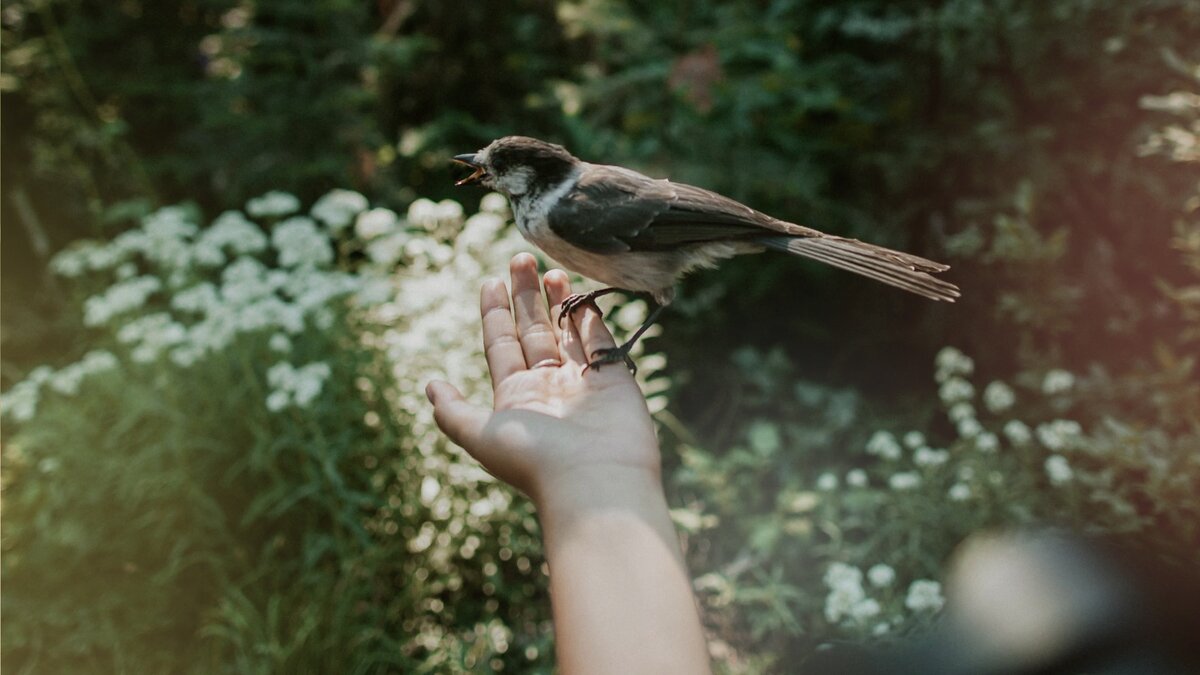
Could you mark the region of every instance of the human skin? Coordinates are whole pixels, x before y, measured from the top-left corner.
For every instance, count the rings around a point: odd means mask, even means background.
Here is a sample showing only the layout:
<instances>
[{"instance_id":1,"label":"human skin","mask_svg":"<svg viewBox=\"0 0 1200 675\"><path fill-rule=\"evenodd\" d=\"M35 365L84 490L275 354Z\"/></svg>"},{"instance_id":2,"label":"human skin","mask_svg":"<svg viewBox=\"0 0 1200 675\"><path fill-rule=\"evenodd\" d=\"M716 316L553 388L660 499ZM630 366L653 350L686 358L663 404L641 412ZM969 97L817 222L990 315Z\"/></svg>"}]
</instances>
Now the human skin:
<instances>
[{"instance_id":1,"label":"human skin","mask_svg":"<svg viewBox=\"0 0 1200 675\"><path fill-rule=\"evenodd\" d=\"M659 447L644 397L629 371L617 364L587 370L589 354L615 345L597 310L579 309L558 328L559 305L571 292L568 276L559 269L546 273L544 299L534 257L521 253L511 260L512 298L501 280L488 280L480 293L485 353L493 385L493 410L466 402L455 387L435 380L426 387L439 428L496 476L530 496L539 515L549 569L558 661L562 673L710 673L705 642L689 579L662 489Z\"/></svg>"}]
</instances>

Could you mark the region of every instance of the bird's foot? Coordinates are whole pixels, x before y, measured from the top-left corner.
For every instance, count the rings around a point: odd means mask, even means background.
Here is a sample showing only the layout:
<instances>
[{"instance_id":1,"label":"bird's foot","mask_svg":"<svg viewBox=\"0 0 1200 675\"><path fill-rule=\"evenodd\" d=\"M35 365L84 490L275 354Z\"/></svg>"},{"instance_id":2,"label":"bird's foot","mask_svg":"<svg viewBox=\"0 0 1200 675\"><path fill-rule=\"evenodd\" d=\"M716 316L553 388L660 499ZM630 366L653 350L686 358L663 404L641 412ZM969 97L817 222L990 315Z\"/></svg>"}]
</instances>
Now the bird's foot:
<instances>
[{"instance_id":1,"label":"bird's foot","mask_svg":"<svg viewBox=\"0 0 1200 675\"><path fill-rule=\"evenodd\" d=\"M637 372L637 367L633 360L629 355L630 343L619 347L601 349L594 351L591 355L592 359L584 370L599 370L600 367L607 364L623 362L634 376Z\"/></svg>"},{"instance_id":2,"label":"bird's foot","mask_svg":"<svg viewBox=\"0 0 1200 675\"><path fill-rule=\"evenodd\" d=\"M570 316L577 310L586 306L589 306L595 310L599 316L603 317L603 312L599 307L595 300L601 293L593 292L572 294L563 300L560 305L561 310L558 319L558 324L561 329L564 319Z\"/></svg>"}]
</instances>

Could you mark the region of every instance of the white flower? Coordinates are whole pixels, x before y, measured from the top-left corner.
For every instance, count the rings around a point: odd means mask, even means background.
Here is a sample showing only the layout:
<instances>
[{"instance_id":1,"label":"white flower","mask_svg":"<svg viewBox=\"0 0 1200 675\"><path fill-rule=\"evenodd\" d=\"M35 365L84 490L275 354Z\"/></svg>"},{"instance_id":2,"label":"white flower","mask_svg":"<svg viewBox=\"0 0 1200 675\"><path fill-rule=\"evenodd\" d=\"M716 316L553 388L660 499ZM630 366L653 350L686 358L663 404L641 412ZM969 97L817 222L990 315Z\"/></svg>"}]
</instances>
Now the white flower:
<instances>
[{"instance_id":1,"label":"white flower","mask_svg":"<svg viewBox=\"0 0 1200 675\"><path fill-rule=\"evenodd\" d=\"M268 384L274 389L265 401L269 410L278 411L289 405L293 405L303 408L309 407L322 390L325 381L332 372L328 364L321 362L310 363L300 368L296 368L288 362L280 362L271 367L267 373Z\"/></svg>"},{"instance_id":2,"label":"white flower","mask_svg":"<svg viewBox=\"0 0 1200 675\"><path fill-rule=\"evenodd\" d=\"M901 455L902 449L893 434L887 431L880 430L875 432L869 440L866 446L867 453L878 456L884 459L893 460L898 459Z\"/></svg>"},{"instance_id":3,"label":"white flower","mask_svg":"<svg viewBox=\"0 0 1200 675\"><path fill-rule=\"evenodd\" d=\"M1046 459L1044 464L1045 470L1052 484L1057 485L1061 485L1071 481L1074 475L1074 473L1066 457L1061 455L1053 454Z\"/></svg>"},{"instance_id":4,"label":"white flower","mask_svg":"<svg viewBox=\"0 0 1200 675\"><path fill-rule=\"evenodd\" d=\"M880 563L871 567L867 572L867 577L871 584L879 588L889 587L894 581L896 576L895 569L885 563Z\"/></svg>"},{"instance_id":5,"label":"white flower","mask_svg":"<svg viewBox=\"0 0 1200 675\"><path fill-rule=\"evenodd\" d=\"M1026 424L1019 420L1011 420L1003 427L1003 432L1010 442L1017 446L1028 444L1032 439L1032 432Z\"/></svg>"},{"instance_id":6,"label":"white flower","mask_svg":"<svg viewBox=\"0 0 1200 675\"><path fill-rule=\"evenodd\" d=\"M967 418L960 420L957 424L957 430L960 437L965 438L972 438L982 433L983 429L982 425L975 418Z\"/></svg>"},{"instance_id":7,"label":"white flower","mask_svg":"<svg viewBox=\"0 0 1200 675\"><path fill-rule=\"evenodd\" d=\"M384 208L376 208L359 214L355 222L355 235L364 241L369 241L392 232L397 226L399 219L398 215L392 210Z\"/></svg>"},{"instance_id":8,"label":"white flower","mask_svg":"<svg viewBox=\"0 0 1200 675\"><path fill-rule=\"evenodd\" d=\"M904 435L903 440L904 445L910 449L916 449L925 445L926 438L920 431L910 431Z\"/></svg>"},{"instance_id":9,"label":"white flower","mask_svg":"<svg viewBox=\"0 0 1200 675\"><path fill-rule=\"evenodd\" d=\"M83 247L91 244L79 244L63 250L53 256L50 261L50 268L57 275L68 278L75 278L81 276L87 268Z\"/></svg>"},{"instance_id":10,"label":"white flower","mask_svg":"<svg viewBox=\"0 0 1200 675\"><path fill-rule=\"evenodd\" d=\"M868 483L868 477L866 472L861 469L853 469L846 474L846 483L853 487L865 487Z\"/></svg>"},{"instance_id":11,"label":"white flower","mask_svg":"<svg viewBox=\"0 0 1200 675\"><path fill-rule=\"evenodd\" d=\"M485 195L481 200L479 210L482 212L505 216L508 214L509 201L503 194L492 192Z\"/></svg>"},{"instance_id":12,"label":"white flower","mask_svg":"<svg viewBox=\"0 0 1200 675\"><path fill-rule=\"evenodd\" d=\"M110 287L103 293L84 300L84 323L88 326L99 326L107 323L114 317L142 307L150 296L162 288L162 283L157 277L143 276L118 282Z\"/></svg>"},{"instance_id":13,"label":"white flower","mask_svg":"<svg viewBox=\"0 0 1200 675\"><path fill-rule=\"evenodd\" d=\"M905 606L914 612L935 611L941 609L945 602L941 592L941 587L938 582L930 580L916 580L910 584L905 601Z\"/></svg>"},{"instance_id":14,"label":"white flower","mask_svg":"<svg viewBox=\"0 0 1200 675\"><path fill-rule=\"evenodd\" d=\"M40 397L40 384L30 378L17 383L0 397L0 415L6 416L18 422L28 421L35 415Z\"/></svg>"},{"instance_id":15,"label":"white flower","mask_svg":"<svg viewBox=\"0 0 1200 675\"><path fill-rule=\"evenodd\" d=\"M287 407L290 401L290 397L288 391L276 390L270 393L266 400L266 407L273 412L277 412Z\"/></svg>"},{"instance_id":16,"label":"white flower","mask_svg":"<svg viewBox=\"0 0 1200 675\"><path fill-rule=\"evenodd\" d=\"M183 368L189 368L197 362L204 354L203 348L193 345L186 345L172 350L169 354L170 359L176 366Z\"/></svg>"},{"instance_id":17,"label":"white flower","mask_svg":"<svg viewBox=\"0 0 1200 675\"><path fill-rule=\"evenodd\" d=\"M232 210L221 213L200 236L198 243L222 251L228 250L237 256L262 252L267 246L267 237L260 227L245 217L241 212Z\"/></svg>"},{"instance_id":18,"label":"white flower","mask_svg":"<svg viewBox=\"0 0 1200 675\"><path fill-rule=\"evenodd\" d=\"M949 452L945 450L938 450L925 447L920 447L914 453L914 463L919 466L927 466L925 467L937 466L946 463L949 459Z\"/></svg>"},{"instance_id":19,"label":"white flower","mask_svg":"<svg viewBox=\"0 0 1200 675\"><path fill-rule=\"evenodd\" d=\"M375 306L380 305L392 299L393 293L393 286L390 280L377 278L367 280L355 295L355 302L361 306Z\"/></svg>"},{"instance_id":20,"label":"white flower","mask_svg":"<svg viewBox=\"0 0 1200 675\"><path fill-rule=\"evenodd\" d=\"M899 472L892 475L889 479L889 485L893 490L900 491L904 491L914 489L920 486L921 482L921 476L915 472Z\"/></svg>"},{"instance_id":21,"label":"white flower","mask_svg":"<svg viewBox=\"0 0 1200 675\"><path fill-rule=\"evenodd\" d=\"M973 373L975 362L956 348L947 346L940 350L935 359L935 365L936 371L935 378L938 382L942 382L956 375L969 375Z\"/></svg>"},{"instance_id":22,"label":"white flower","mask_svg":"<svg viewBox=\"0 0 1200 675\"><path fill-rule=\"evenodd\" d=\"M50 388L64 395L71 396L77 394L85 373L78 366L78 364L71 364L57 371L49 383Z\"/></svg>"},{"instance_id":23,"label":"white flower","mask_svg":"<svg viewBox=\"0 0 1200 675\"><path fill-rule=\"evenodd\" d=\"M1074 386L1075 378L1070 372L1062 369L1054 369L1047 372L1044 377L1042 384L1042 392L1047 395L1055 395L1067 392Z\"/></svg>"},{"instance_id":24,"label":"white flower","mask_svg":"<svg viewBox=\"0 0 1200 675\"><path fill-rule=\"evenodd\" d=\"M1039 442L1048 449L1056 451L1075 447L1082 435L1082 429L1078 422L1062 419L1039 425L1036 431Z\"/></svg>"},{"instance_id":25,"label":"white flower","mask_svg":"<svg viewBox=\"0 0 1200 675\"><path fill-rule=\"evenodd\" d=\"M170 301L172 308L182 312L201 314L206 313L218 305L220 300L216 287L207 281L174 293Z\"/></svg>"},{"instance_id":26,"label":"white flower","mask_svg":"<svg viewBox=\"0 0 1200 675\"><path fill-rule=\"evenodd\" d=\"M272 218L285 216L294 213L300 209L300 202L298 198L288 193L280 191L272 191L250 200L246 203L246 212L253 217L260 217Z\"/></svg>"},{"instance_id":27,"label":"white flower","mask_svg":"<svg viewBox=\"0 0 1200 675\"><path fill-rule=\"evenodd\" d=\"M422 478L420 493L420 502L427 506L431 505L441 491L441 487L439 482L434 476L428 475Z\"/></svg>"},{"instance_id":28,"label":"white flower","mask_svg":"<svg viewBox=\"0 0 1200 675\"><path fill-rule=\"evenodd\" d=\"M992 453L999 449L999 441L995 434L988 432L983 432L978 434L974 438L975 447L981 452L986 453Z\"/></svg>"},{"instance_id":29,"label":"white flower","mask_svg":"<svg viewBox=\"0 0 1200 675\"><path fill-rule=\"evenodd\" d=\"M319 362L308 364L298 370L293 392L294 400L299 407L308 407L321 391L324 383L331 373L330 365Z\"/></svg>"},{"instance_id":30,"label":"white flower","mask_svg":"<svg viewBox=\"0 0 1200 675\"><path fill-rule=\"evenodd\" d=\"M824 581L830 589L861 587L861 583L863 578L863 574L861 570L854 566L839 562L834 562L829 566L824 577Z\"/></svg>"},{"instance_id":31,"label":"white flower","mask_svg":"<svg viewBox=\"0 0 1200 675\"><path fill-rule=\"evenodd\" d=\"M974 387L966 380L960 377L952 376L943 381L939 389L939 397L943 403L948 405L963 401L967 401L974 397Z\"/></svg>"},{"instance_id":32,"label":"white flower","mask_svg":"<svg viewBox=\"0 0 1200 675\"><path fill-rule=\"evenodd\" d=\"M967 485L963 483L956 483L948 490L948 496L951 501L959 502L968 500L972 494L971 488Z\"/></svg>"},{"instance_id":33,"label":"white flower","mask_svg":"<svg viewBox=\"0 0 1200 675\"><path fill-rule=\"evenodd\" d=\"M824 610L826 619L832 623L837 623L844 617L851 616L854 606L866 599L865 591L862 586L862 572L856 567L835 561L829 566L823 579L830 592L826 598Z\"/></svg>"},{"instance_id":34,"label":"white flower","mask_svg":"<svg viewBox=\"0 0 1200 675\"><path fill-rule=\"evenodd\" d=\"M341 189L335 189L318 199L309 213L312 217L322 222L333 232L339 232L351 223L357 214L367 209L369 205L367 198L357 192Z\"/></svg>"},{"instance_id":35,"label":"white flower","mask_svg":"<svg viewBox=\"0 0 1200 675\"><path fill-rule=\"evenodd\" d=\"M367 244L366 253L372 262L383 267L391 267L400 262L405 253L407 245L411 238L406 232L398 231L390 235L376 239Z\"/></svg>"},{"instance_id":36,"label":"white flower","mask_svg":"<svg viewBox=\"0 0 1200 675\"><path fill-rule=\"evenodd\" d=\"M38 386L40 386L48 383L54 374L54 370L48 366L43 365L35 368L30 372L26 379Z\"/></svg>"},{"instance_id":37,"label":"white flower","mask_svg":"<svg viewBox=\"0 0 1200 675\"><path fill-rule=\"evenodd\" d=\"M462 206L453 200L445 200L435 203L427 199L418 199L411 204L407 214L407 219L411 226L433 231L444 225L451 225L461 223L463 216Z\"/></svg>"},{"instance_id":38,"label":"white flower","mask_svg":"<svg viewBox=\"0 0 1200 675\"><path fill-rule=\"evenodd\" d=\"M455 246L460 249L475 250L490 244L505 225L505 220L499 215L487 212L480 212L468 218L461 233L455 239Z\"/></svg>"},{"instance_id":39,"label":"white flower","mask_svg":"<svg viewBox=\"0 0 1200 675\"><path fill-rule=\"evenodd\" d=\"M963 401L952 405L947 411L947 415L950 420L956 423L960 422L966 419L974 419L976 414L974 407L971 403Z\"/></svg>"},{"instance_id":40,"label":"white flower","mask_svg":"<svg viewBox=\"0 0 1200 675\"><path fill-rule=\"evenodd\" d=\"M816 486L818 490L827 491L831 491L837 489L839 482L838 476L827 471L819 476L816 482Z\"/></svg>"},{"instance_id":41,"label":"white flower","mask_svg":"<svg viewBox=\"0 0 1200 675\"><path fill-rule=\"evenodd\" d=\"M289 353L292 349L292 342L286 333L276 333L270 337L268 346L270 350L280 353Z\"/></svg>"},{"instance_id":42,"label":"white flower","mask_svg":"<svg viewBox=\"0 0 1200 675\"><path fill-rule=\"evenodd\" d=\"M983 395L984 402L988 410L993 413L999 414L1011 408L1015 403L1015 394L1011 387L1001 381L997 380L990 383L985 389Z\"/></svg>"},{"instance_id":43,"label":"white flower","mask_svg":"<svg viewBox=\"0 0 1200 675\"><path fill-rule=\"evenodd\" d=\"M129 232L129 239L124 240L125 244L141 253L146 259L165 270L181 271L189 268L193 259L192 239L200 229L191 221L192 215L188 209L177 206L170 206L159 209L143 218L141 229ZM113 243L114 249L123 240L119 236Z\"/></svg>"},{"instance_id":44,"label":"white flower","mask_svg":"<svg viewBox=\"0 0 1200 675\"><path fill-rule=\"evenodd\" d=\"M852 619L857 622L862 623L881 614L882 608L877 600L870 598L865 598L851 605L849 614Z\"/></svg>"},{"instance_id":45,"label":"white flower","mask_svg":"<svg viewBox=\"0 0 1200 675\"><path fill-rule=\"evenodd\" d=\"M758 420L754 422L750 427L747 433L749 444L754 451L760 454L770 454L776 451L781 447L782 443L778 427L770 422Z\"/></svg>"},{"instance_id":46,"label":"white flower","mask_svg":"<svg viewBox=\"0 0 1200 675\"><path fill-rule=\"evenodd\" d=\"M272 244L279 253L279 264L283 267L312 266L325 266L334 260L334 252L330 241L326 235L321 232L314 221L304 216L297 216L279 223L272 232L271 239Z\"/></svg>"},{"instance_id":47,"label":"white flower","mask_svg":"<svg viewBox=\"0 0 1200 675\"><path fill-rule=\"evenodd\" d=\"M130 261L119 266L116 271L116 275L119 280L125 280L136 276L138 270L136 265Z\"/></svg>"},{"instance_id":48,"label":"white flower","mask_svg":"<svg viewBox=\"0 0 1200 675\"><path fill-rule=\"evenodd\" d=\"M105 350L92 350L86 354L81 361L80 365L85 375L91 375L115 369L119 365L119 361L112 353Z\"/></svg>"}]
</instances>

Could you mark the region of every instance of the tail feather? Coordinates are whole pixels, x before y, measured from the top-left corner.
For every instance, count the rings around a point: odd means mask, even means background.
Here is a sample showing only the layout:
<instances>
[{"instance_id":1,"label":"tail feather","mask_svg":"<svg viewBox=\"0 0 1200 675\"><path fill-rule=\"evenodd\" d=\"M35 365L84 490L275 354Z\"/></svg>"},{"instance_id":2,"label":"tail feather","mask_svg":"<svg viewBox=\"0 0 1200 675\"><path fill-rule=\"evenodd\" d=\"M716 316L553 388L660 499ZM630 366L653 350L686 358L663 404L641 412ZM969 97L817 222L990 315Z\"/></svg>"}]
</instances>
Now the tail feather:
<instances>
[{"instance_id":1,"label":"tail feather","mask_svg":"<svg viewBox=\"0 0 1200 675\"><path fill-rule=\"evenodd\" d=\"M859 274L934 300L952 302L960 296L959 289L954 285L930 275L950 268L946 265L916 256L851 239L828 236L772 237L760 240L764 245L777 250L806 257Z\"/></svg>"}]
</instances>

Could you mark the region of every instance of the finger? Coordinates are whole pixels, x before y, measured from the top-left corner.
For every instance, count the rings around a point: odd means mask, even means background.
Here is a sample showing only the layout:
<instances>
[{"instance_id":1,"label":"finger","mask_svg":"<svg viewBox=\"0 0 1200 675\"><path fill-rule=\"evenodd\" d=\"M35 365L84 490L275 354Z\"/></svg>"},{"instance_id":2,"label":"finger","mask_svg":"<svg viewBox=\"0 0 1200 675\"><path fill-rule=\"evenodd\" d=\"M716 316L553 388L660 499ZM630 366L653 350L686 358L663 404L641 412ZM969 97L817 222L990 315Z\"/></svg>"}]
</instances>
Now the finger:
<instances>
[{"instance_id":1,"label":"finger","mask_svg":"<svg viewBox=\"0 0 1200 675\"><path fill-rule=\"evenodd\" d=\"M510 271L512 279L513 309L517 332L524 355L525 361L530 367L549 361L560 362L557 336L549 318L542 294L535 258L526 252L513 257L510 266Z\"/></svg>"},{"instance_id":2,"label":"finger","mask_svg":"<svg viewBox=\"0 0 1200 675\"><path fill-rule=\"evenodd\" d=\"M482 319L484 349L494 389L509 376L527 367L510 308L509 298L507 289L499 279L490 279L484 283L481 292L480 310Z\"/></svg>"},{"instance_id":3,"label":"finger","mask_svg":"<svg viewBox=\"0 0 1200 675\"><path fill-rule=\"evenodd\" d=\"M582 348L590 361L592 355L599 350L611 348L616 346L613 336L603 321L601 314L593 307L585 305L571 315L582 342Z\"/></svg>"},{"instance_id":4,"label":"finger","mask_svg":"<svg viewBox=\"0 0 1200 675\"><path fill-rule=\"evenodd\" d=\"M484 428L490 416L490 412L467 402L455 387L444 381L432 381L426 385L426 395L434 407L434 417L438 426L452 441L465 449L474 456L475 452L482 446L481 440Z\"/></svg>"},{"instance_id":5,"label":"finger","mask_svg":"<svg viewBox=\"0 0 1200 675\"><path fill-rule=\"evenodd\" d=\"M561 303L571 294L570 281L565 272L556 269L550 271L544 276L544 280L552 325L556 327L560 325L559 320L562 309ZM574 324L569 322L561 329L559 341L561 358L566 361L582 364L587 362L580 338Z\"/></svg>"}]
</instances>

